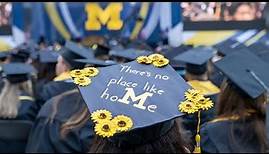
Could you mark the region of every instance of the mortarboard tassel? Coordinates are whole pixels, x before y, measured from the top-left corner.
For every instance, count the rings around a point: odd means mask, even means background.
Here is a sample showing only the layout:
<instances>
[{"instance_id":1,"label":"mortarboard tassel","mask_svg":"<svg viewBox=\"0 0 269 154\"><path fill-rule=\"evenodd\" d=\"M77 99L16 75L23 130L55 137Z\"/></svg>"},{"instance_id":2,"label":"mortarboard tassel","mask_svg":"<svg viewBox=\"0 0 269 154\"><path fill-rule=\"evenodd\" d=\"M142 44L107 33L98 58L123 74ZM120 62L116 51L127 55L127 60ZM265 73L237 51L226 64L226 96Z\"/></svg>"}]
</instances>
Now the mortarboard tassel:
<instances>
[{"instance_id":1,"label":"mortarboard tassel","mask_svg":"<svg viewBox=\"0 0 269 154\"><path fill-rule=\"evenodd\" d=\"M198 111L198 120L197 129L197 133L195 137L196 145L194 150L193 153L201 153L201 149L200 144L201 138L199 133L200 129L200 112L202 111Z\"/></svg>"}]
</instances>

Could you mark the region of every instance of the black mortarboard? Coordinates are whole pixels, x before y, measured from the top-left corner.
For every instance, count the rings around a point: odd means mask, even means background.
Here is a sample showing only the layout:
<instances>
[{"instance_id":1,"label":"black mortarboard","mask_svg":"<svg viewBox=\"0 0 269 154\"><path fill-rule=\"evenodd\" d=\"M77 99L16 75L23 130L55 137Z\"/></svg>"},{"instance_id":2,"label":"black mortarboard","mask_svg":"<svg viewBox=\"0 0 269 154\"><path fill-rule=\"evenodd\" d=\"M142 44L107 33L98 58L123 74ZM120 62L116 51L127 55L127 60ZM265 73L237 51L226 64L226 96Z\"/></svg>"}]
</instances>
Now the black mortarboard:
<instances>
[{"instance_id":1,"label":"black mortarboard","mask_svg":"<svg viewBox=\"0 0 269 154\"><path fill-rule=\"evenodd\" d=\"M175 57L174 60L175 60L187 63L186 64L186 71L187 71L193 74L199 75L205 73L207 70L207 63L210 58L213 57L214 53L214 49L210 47L206 47L200 46L202 47L197 47L189 50Z\"/></svg>"},{"instance_id":2,"label":"black mortarboard","mask_svg":"<svg viewBox=\"0 0 269 154\"><path fill-rule=\"evenodd\" d=\"M145 50L140 50L132 48L128 48L130 49L116 50L111 50L109 54L111 56L119 57L124 58L128 60L133 60L140 56L144 55L148 55L152 53L151 51Z\"/></svg>"},{"instance_id":3,"label":"black mortarboard","mask_svg":"<svg viewBox=\"0 0 269 154\"><path fill-rule=\"evenodd\" d=\"M58 58L59 54L58 53L54 51L49 51L49 50L47 51L40 51L39 54L39 59L41 63L57 63Z\"/></svg>"},{"instance_id":4,"label":"black mortarboard","mask_svg":"<svg viewBox=\"0 0 269 154\"><path fill-rule=\"evenodd\" d=\"M264 42L257 41L259 42L256 42L249 46L248 47L250 51L259 57L267 63L269 63L269 45Z\"/></svg>"},{"instance_id":5,"label":"black mortarboard","mask_svg":"<svg viewBox=\"0 0 269 154\"><path fill-rule=\"evenodd\" d=\"M231 54L231 53L240 51L248 49L246 48L248 47L243 44L235 40L231 39L227 39L227 40L221 42L213 46L216 50L217 48L217 52L221 54L223 56L225 56Z\"/></svg>"},{"instance_id":6,"label":"black mortarboard","mask_svg":"<svg viewBox=\"0 0 269 154\"><path fill-rule=\"evenodd\" d=\"M185 63L174 59L177 55L184 53L186 51L191 49L193 47L186 45L180 45L179 47L171 48L169 48L165 53L164 51L164 56L168 58L170 61L170 65L175 69L184 69L185 67Z\"/></svg>"},{"instance_id":7,"label":"black mortarboard","mask_svg":"<svg viewBox=\"0 0 269 154\"><path fill-rule=\"evenodd\" d=\"M17 83L29 80L33 74L37 73L36 69L31 65L23 63L8 63L10 64L5 64L1 66L2 68L2 76L3 78L7 78L11 83Z\"/></svg>"},{"instance_id":8,"label":"black mortarboard","mask_svg":"<svg viewBox=\"0 0 269 154\"><path fill-rule=\"evenodd\" d=\"M126 48L132 48L142 50L147 50L151 51L152 49L148 44L141 40L137 39L135 40L130 40L130 41L126 46Z\"/></svg>"},{"instance_id":9,"label":"black mortarboard","mask_svg":"<svg viewBox=\"0 0 269 154\"><path fill-rule=\"evenodd\" d=\"M215 63L216 67L220 69L227 77L233 84L249 96L254 99L256 98L266 91L265 87L269 87L269 72L267 71L269 67L269 65L263 61L258 57L254 54L249 51L245 51L237 52L232 54L225 57L221 60Z\"/></svg>"},{"instance_id":10,"label":"black mortarboard","mask_svg":"<svg viewBox=\"0 0 269 154\"><path fill-rule=\"evenodd\" d=\"M59 52L62 57L73 67L71 68L78 68L83 67L81 64L74 61L76 59L84 59L93 57L93 53L91 49L87 49L84 47L76 43L69 41L68 40L65 44L65 46L60 49Z\"/></svg>"},{"instance_id":11,"label":"black mortarboard","mask_svg":"<svg viewBox=\"0 0 269 154\"><path fill-rule=\"evenodd\" d=\"M133 137L134 141L129 140L128 143L142 142L138 134L153 138L160 135L170 128L172 124L171 120L185 114L179 111L178 106L184 99L184 95L187 90L191 88L179 74L169 65L160 68L155 66L152 64L149 65L141 64L136 61L132 61L132 62L116 65L100 68L98 70L94 77L90 78L91 81L89 85L79 86L79 90L91 114L98 110L104 109L110 112L114 118L119 115L123 115L132 119L133 125L128 136ZM153 132L142 135L145 131L140 131L139 128L149 128L154 127L158 128L158 134L155 128Z\"/></svg>"},{"instance_id":12,"label":"black mortarboard","mask_svg":"<svg viewBox=\"0 0 269 154\"><path fill-rule=\"evenodd\" d=\"M31 52L27 47L28 46L22 45L24 46L20 46L17 50L13 50L11 53L11 62L20 62L24 63L25 62L30 58Z\"/></svg>"},{"instance_id":13,"label":"black mortarboard","mask_svg":"<svg viewBox=\"0 0 269 154\"><path fill-rule=\"evenodd\" d=\"M91 59L78 59L74 61L82 63L85 65L88 64L95 67L101 67L113 65L117 64L116 62L110 61L105 61L93 58Z\"/></svg>"},{"instance_id":14,"label":"black mortarboard","mask_svg":"<svg viewBox=\"0 0 269 154\"><path fill-rule=\"evenodd\" d=\"M110 48L108 46L99 44L93 44L91 47L94 52L94 56L96 57L100 55L108 55L110 50Z\"/></svg>"}]
</instances>

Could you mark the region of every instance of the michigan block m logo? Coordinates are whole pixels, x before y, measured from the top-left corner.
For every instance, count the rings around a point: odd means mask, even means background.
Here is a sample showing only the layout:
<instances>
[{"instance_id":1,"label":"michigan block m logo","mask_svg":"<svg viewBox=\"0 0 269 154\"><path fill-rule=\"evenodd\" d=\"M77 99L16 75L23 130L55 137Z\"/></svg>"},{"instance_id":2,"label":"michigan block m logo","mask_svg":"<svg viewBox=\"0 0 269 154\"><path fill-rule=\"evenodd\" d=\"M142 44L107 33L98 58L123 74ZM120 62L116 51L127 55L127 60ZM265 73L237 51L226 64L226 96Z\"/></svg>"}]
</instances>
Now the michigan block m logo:
<instances>
[{"instance_id":1,"label":"michigan block m logo","mask_svg":"<svg viewBox=\"0 0 269 154\"><path fill-rule=\"evenodd\" d=\"M87 2L85 10L87 13L88 17L86 22L85 25L86 30L100 30L102 26L100 25L106 25L109 31L110 30L119 30L122 28L123 24L123 23L120 17L121 12L123 8L123 4L118 2L112 3L109 4L104 10L100 7L98 3L90 3L92 2L88 3Z\"/></svg>"}]
</instances>

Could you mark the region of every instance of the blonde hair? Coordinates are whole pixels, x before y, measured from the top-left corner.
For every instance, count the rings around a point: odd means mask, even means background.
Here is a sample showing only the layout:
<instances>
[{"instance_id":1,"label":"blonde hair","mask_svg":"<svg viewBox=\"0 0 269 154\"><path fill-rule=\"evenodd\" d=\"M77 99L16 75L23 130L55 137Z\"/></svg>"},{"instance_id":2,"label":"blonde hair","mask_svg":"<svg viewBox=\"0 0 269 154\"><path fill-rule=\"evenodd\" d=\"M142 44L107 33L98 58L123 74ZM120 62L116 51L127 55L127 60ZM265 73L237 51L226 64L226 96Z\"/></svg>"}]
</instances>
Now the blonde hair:
<instances>
[{"instance_id":1,"label":"blonde hair","mask_svg":"<svg viewBox=\"0 0 269 154\"><path fill-rule=\"evenodd\" d=\"M6 118L10 119L12 118L16 118L18 114L18 110L21 104L20 105L19 95L20 97L20 92L23 91L30 95L31 96L33 96L32 83L30 80L20 83L16 84L12 84L6 79L4 79L4 86L0 95L0 117L2 118Z\"/></svg>"}]
</instances>

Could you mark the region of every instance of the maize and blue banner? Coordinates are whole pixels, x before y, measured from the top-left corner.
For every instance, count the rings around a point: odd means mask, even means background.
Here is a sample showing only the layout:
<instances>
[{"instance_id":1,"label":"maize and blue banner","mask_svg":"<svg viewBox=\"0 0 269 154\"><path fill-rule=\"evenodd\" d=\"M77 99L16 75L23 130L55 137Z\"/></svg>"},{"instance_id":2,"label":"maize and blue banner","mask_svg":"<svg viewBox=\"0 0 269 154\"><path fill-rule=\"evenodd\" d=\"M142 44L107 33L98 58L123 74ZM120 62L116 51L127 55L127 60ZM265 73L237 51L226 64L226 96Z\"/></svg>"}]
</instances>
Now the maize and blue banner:
<instances>
[{"instance_id":1,"label":"maize and blue banner","mask_svg":"<svg viewBox=\"0 0 269 154\"><path fill-rule=\"evenodd\" d=\"M39 2L29 4L31 8L31 23L30 27L31 31L31 38L37 41L40 36L44 36L48 41L52 42L61 39L69 40L73 38L81 38L93 35L106 35L135 38L143 39L149 43L155 43L165 38L168 39L169 44L173 46L180 46L182 39L182 31L183 27L181 15L181 10L179 2L114 2ZM13 3L13 25L20 29L25 30L25 24L23 20L17 20L20 19L24 19L24 15L22 7L23 3Z\"/></svg>"}]
</instances>

